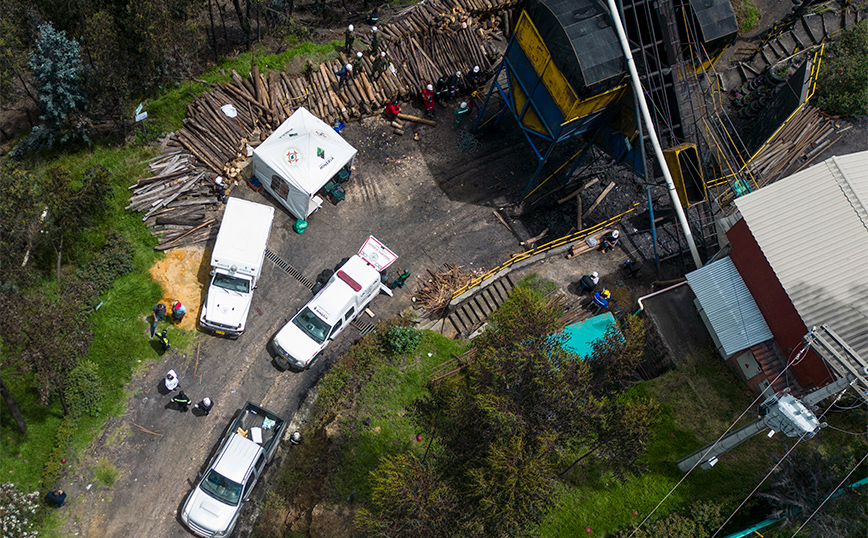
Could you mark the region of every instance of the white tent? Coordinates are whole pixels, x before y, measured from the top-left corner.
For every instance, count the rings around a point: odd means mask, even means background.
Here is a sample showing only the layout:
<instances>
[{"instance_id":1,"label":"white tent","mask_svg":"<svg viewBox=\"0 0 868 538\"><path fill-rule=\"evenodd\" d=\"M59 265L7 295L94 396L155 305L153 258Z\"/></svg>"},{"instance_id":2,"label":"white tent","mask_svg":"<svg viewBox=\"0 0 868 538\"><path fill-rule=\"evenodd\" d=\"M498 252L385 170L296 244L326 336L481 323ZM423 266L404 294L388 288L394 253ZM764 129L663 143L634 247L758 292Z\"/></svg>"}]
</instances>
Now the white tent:
<instances>
[{"instance_id":1,"label":"white tent","mask_svg":"<svg viewBox=\"0 0 868 538\"><path fill-rule=\"evenodd\" d=\"M253 173L267 190L296 217L305 219L322 204L322 200L315 194L345 166L352 163L358 151L349 144L331 127L301 106L261 144L253 152Z\"/></svg>"}]
</instances>

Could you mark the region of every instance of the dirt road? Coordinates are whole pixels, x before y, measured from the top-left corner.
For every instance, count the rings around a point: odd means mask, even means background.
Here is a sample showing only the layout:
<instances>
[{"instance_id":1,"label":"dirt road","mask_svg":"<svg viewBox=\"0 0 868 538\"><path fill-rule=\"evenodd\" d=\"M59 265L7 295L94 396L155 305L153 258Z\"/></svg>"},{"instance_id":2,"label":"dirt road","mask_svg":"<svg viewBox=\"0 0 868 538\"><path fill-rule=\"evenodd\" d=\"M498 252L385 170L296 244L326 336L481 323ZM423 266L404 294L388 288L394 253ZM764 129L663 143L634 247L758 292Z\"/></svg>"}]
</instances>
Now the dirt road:
<instances>
[{"instance_id":1,"label":"dirt road","mask_svg":"<svg viewBox=\"0 0 868 538\"><path fill-rule=\"evenodd\" d=\"M177 537L190 535L177 517L183 502L235 412L249 399L290 419L308 390L332 360L351 344L358 334L354 329L345 331L306 373L280 372L273 366L268 341L310 296L309 290L267 260L245 334L235 342L201 334L185 354L173 351L145 366L130 384L125 415L110 418L102 432L72 468L76 471L60 480L72 500L62 511L65 518L61 531L64 536L112 537L119 536ZM302 236L292 231L293 217L278 207L268 247L310 279L357 250L369 234L374 234L399 255L392 277L407 267L413 274L408 285L391 298L381 295L370 305L379 322L408 308L416 277L445 263L490 268L517 250L516 238L492 215L492 209L515 197L535 163L513 129L502 137L483 140L474 155L458 150L449 110L440 109L443 120L438 128L410 125L404 137L396 137L381 118L348 126L343 135L359 150L356 169L347 187L347 198L337 206L327 204L309 219L309 226ZM171 367L179 374L182 388L196 401L207 395L217 402L210 416L203 418L165 408L172 396L159 393L164 374ZM120 470L113 488L98 487L93 470L102 459ZM230 194L266 204L274 201L241 185ZM245 507L244 520L256 509L256 500ZM208 270L190 268L204 279ZM243 524L234 536L248 535ZM414 131L420 132L421 141L413 141ZM199 312L190 310L187 317L197 317ZM167 288L165 297L173 297L173 290ZM142 321L142 338L148 329ZM516 151L500 151L513 145Z\"/></svg>"}]
</instances>

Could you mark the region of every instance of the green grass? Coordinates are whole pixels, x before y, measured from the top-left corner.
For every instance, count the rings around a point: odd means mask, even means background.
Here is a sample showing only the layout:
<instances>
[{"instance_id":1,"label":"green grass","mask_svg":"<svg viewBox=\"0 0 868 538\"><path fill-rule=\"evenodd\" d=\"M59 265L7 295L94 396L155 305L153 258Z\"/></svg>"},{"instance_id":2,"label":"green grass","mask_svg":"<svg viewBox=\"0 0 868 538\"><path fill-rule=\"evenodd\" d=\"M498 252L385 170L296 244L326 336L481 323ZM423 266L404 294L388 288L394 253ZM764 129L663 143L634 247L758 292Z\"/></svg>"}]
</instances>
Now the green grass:
<instances>
[{"instance_id":1,"label":"green grass","mask_svg":"<svg viewBox=\"0 0 868 538\"><path fill-rule=\"evenodd\" d=\"M755 28L761 17L761 13L751 2L751 0L740 0L733 3L733 5L740 33L743 34L749 32Z\"/></svg>"},{"instance_id":2,"label":"green grass","mask_svg":"<svg viewBox=\"0 0 868 538\"><path fill-rule=\"evenodd\" d=\"M56 433L62 419L62 411L60 403L56 398L48 407L40 406L38 393L34 388L34 374L30 373L23 375L13 373L10 369L3 369L1 373L5 385L15 399L27 425L27 434L20 433L4 401L0 406L0 480L13 482L22 489L29 491L38 488L44 465L54 444Z\"/></svg>"},{"instance_id":3,"label":"green grass","mask_svg":"<svg viewBox=\"0 0 868 538\"><path fill-rule=\"evenodd\" d=\"M99 461L94 471L95 480L99 483L100 486L108 487L112 487L117 479L120 471L110 462L106 459L102 457Z\"/></svg>"},{"instance_id":4,"label":"green grass","mask_svg":"<svg viewBox=\"0 0 868 538\"><path fill-rule=\"evenodd\" d=\"M540 536L547 538L575 536L577 529L592 528L592 536L602 536L635 526L644 518L684 475L676 466L677 461L720 435L752 400L753 396L719 359L709 354L696 363L695 372L674 371L632 388L628 396L652 397L661 407L661 419L640 463L645 469L641 475L621 480L594 461L590 461L567 478L572 486L564 485L557 499L556 506L540 529ZM764 443L765 437L750 441L727 454L711 471L696 469L659 508L653 518L663 517L671 511L684 508L697 501L725 502L743 498L759 480L767 468L767 456L778 448L778 444ZM701 398L686 381L687 376L701 393ZM750 413L738 425L744 424L754 417Z\"/></svg>"},{"instance_id":5,"label":"green grass","mask_svg":"<svg viewBox=\"0 0 868 538\"><path fill-rule=\"evenodd\" d=\"M427 394L426 384L434 370L441 364L466 350L468 344L448 339L433 331L425 331L425 337L417 350L397 360L385 361L378 367L358 398L352 414L342 420L341 427L346 439L341 448L342 459L330 480L336 499L345 499L354 491L356 499L362 502L368 499L370 494L369 473L376 469L381 459L388 455L411 451L423 454L429 438L424 433L422 443L415 441L418 432L407 414L412 403ZM371 421L369 426L364 423L368 417Z\"/></svg>"},{"instance_id":6,"label":"green grass","mask_svg":"<svg viewBox=\"0 0 868 538\"><path fill-rule=\"evenodd\" d=\"M205 92L211 83L223 84L232 80L231 75L233 69L243 78L249 78L253 62L264 73L285 69L287 64L298 57L309 58L313 61L335 53L343 43L338 41L324 44L306 42L298 44L283 52L275 54L266 53L261 49L240 54L232 58L222 60L217 66L198 76L196 80L188 80L162 90L157 97L146 100L144 108L148 113L148 129L157 135L179 129L182 125L182 120L187 116L187 106L197 96ZM134 111L136 103L131 107L130 114Z\"/></svg>"}]
</instances>

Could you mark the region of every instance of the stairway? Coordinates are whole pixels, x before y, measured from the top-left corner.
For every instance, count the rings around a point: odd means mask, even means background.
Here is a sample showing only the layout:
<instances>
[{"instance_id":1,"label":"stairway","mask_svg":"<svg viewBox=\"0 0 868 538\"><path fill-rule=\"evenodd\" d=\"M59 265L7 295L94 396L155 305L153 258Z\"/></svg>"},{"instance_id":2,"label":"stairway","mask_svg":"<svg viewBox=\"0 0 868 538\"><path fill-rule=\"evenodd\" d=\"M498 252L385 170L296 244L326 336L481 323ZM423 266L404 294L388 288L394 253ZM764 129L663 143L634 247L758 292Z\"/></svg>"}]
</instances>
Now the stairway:
<instances>
[{"instance_id":1,"label":"stairway","mask_svg":"<svg viewBox=\"0 0 868 538\"><path fill-rule=\"evenodd\" d=\"M488 285L452 309L452 313L447 317L447 321L452 325L461 337L466 337L482 325L488 318L508 297L514 285L508 273L499 279Z\"/></svg>"}]
</instances>

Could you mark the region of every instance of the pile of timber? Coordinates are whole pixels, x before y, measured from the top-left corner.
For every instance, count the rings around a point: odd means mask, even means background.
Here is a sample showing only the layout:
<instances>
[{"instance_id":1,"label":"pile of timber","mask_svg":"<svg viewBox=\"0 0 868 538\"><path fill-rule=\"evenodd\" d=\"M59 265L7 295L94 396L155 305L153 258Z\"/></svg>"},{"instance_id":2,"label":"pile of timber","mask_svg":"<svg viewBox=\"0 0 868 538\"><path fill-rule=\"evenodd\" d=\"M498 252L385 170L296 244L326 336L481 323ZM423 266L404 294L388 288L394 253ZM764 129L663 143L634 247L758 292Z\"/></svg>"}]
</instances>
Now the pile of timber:
<instances>
[{"instance_id":1,"label":"pile of timber","mask_svg":"<svg viewBox=\"0 0 868 538\"><path fill-rule=\"evenodd\" d=\"M426 281L419 283L412 300L433 314L441 315L448 306L455 292L468 284L475 278L481 275L481 271L469 272L463 272L461 266L445 264L443 271L436 273L427 269L429 277Z\"/></svg>"},{"instance_id":2,"label":"pile of timber","mask_svg":"<svg viewBox=\"0 0 868 538\"><path fill-rule=\"evenodd\" d=\"M213 226L223 206L218 201L211 187L213 181L206 172L198 169L193 156L177 148L150 161L149 168L155 175L139 180L129 188L132 192L127 210L144 212L143 220L151 229L151 233L158 237L159 244L156 250L187 246L204 242L216 235L218 226Z\"/></svg>"},{"instance_id":3,"label":"pile of timber","mask_svg":"<svg viewBox=\"0 0 868 538\"><path fill-rule=\"evenodd\" d=\"M819 110L811 106L805 105L750 162L749 168L759 187L775 181L787 173L791 173L790 165L797 162L803 162L802 168L808 165L824 150L839 140L841 136L835 137L836 129L832 121L822 115Z\"/></svg>"},{"instance_id":4,"label":"pile of timber","mask_svg":"<svg viewBox=\"0 0 868 538\"><path fill-rule=\"evenodd\" d=\"M499 54L491 39L502 40L509 35L514 22L511 10L519 0L430 0L410 7L382 27L381 46L387 52L391 67L374 81L372 58L364 53L363 66L343 87L334 73L351 60L342 51L334 58L315 65L309 61L302 74L293 76L283 72L261 73L253 62L249 79L231 70L232 82L224 85L212 84L209 90L191 101L182 128L172 135L163 156L149 163L153 177L142 178L130 188L133 192L127 209L144 212L143 218L160 238L159 250L206 241L217 227L201 224L220 217L218 202L211 190L215 176L225 177L227 187L241 182L241 169L247 161L250 148L258 145L299 107L303 106L330 125L376 114L392 100L417 96L425 86L457 71L465 73L477 65L486 73L499 61ZM404 120L435 126L433 121L402 114L393 126L397 135L404 134ZM358 43L370 42L369 35L359 37Z\"/></svg>"}]
</instances>

